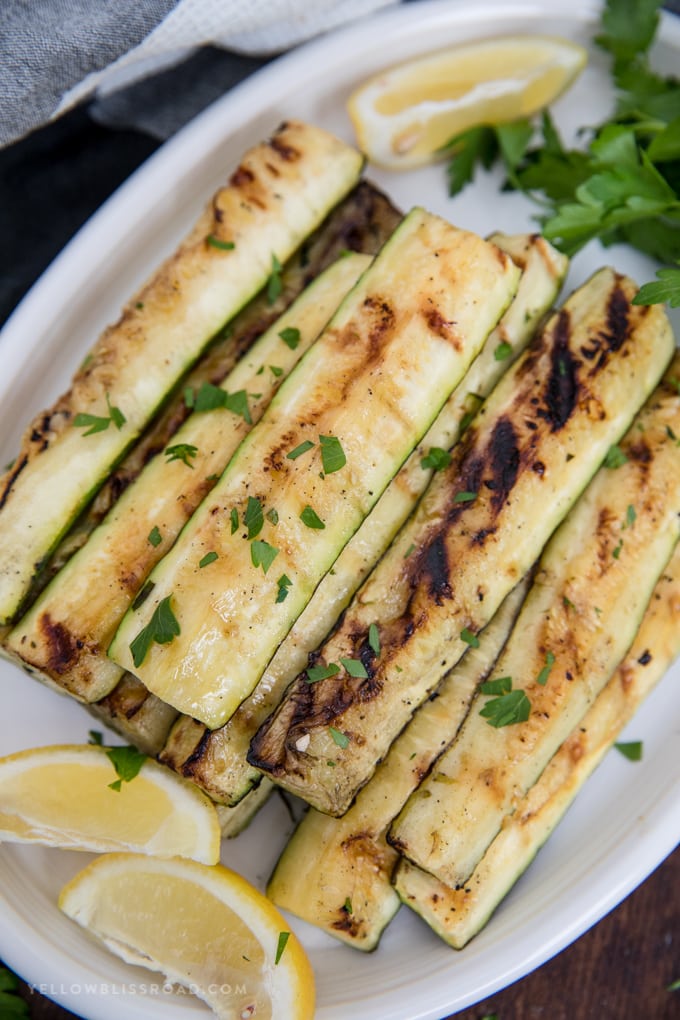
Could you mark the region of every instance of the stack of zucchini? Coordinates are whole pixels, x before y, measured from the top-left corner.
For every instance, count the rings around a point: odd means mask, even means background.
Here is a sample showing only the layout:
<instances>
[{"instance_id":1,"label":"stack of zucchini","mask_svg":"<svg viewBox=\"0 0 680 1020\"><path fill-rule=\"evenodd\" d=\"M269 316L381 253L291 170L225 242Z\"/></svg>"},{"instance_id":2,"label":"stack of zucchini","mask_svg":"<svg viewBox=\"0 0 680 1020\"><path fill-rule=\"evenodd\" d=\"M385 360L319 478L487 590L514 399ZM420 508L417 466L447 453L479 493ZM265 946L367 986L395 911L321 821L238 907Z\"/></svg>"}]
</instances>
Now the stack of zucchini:
<instances>
[{"instance_id":1,"label":"stack of zucchini","mask_svg":"<svg viewBox=\"0 0 680 1020\"><path fill-rule=\"evenodd\" d=\"M537 849L628 717L678 652L676 543L680 533L680 369L668 320L660 308L633 305L634 283L603 268L551 315L568 262L538 235L482 239L416 207L404 217L362 177L359 153L317 128L290 121L244 158L187 239L97 343L62 399L30 425L15 462L0 480L0 615L4 652L32 675L80 701L129 740L201 787L220 805L225 835L237 833L277 784L310 804L273 874L268 891L276 902L358 948L372 949L403 899L452 945L461 946L476 932Z\"/></svg>"}]
</instances>

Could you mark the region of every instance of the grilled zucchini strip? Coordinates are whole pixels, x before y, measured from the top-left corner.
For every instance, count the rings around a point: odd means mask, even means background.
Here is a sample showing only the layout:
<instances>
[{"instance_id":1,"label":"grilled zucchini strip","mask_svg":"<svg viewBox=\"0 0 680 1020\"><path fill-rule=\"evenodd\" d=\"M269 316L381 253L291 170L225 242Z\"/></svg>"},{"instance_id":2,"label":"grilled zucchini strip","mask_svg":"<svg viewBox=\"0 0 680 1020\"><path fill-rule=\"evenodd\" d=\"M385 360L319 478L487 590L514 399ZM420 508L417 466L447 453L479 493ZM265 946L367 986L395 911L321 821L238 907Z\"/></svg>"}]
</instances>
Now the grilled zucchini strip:
<instances>
[{"instance_id":1,"label":"grilled zucchini strip","mask_svg":"<svg viewBox=\"0 0 680 1020\"><path fill-rule=\"evenodd\" d=\"M13 620L40 566L82 508L145 425L174 384L199 355L212 336L266 283L272 272L273 256L283 262L357 181L363 162L359 153L324 131L294 121L282 126L269 141L251 149L180 248L128 306L120 320L103 334L74 380L70 391L29 426L14 464L0 480L0 624Z\"/></svg>"},{"instance_id":2,"label":"grilled zucchini strip","mask_svg":"<svg viewBox=\"0 0 680 1020\"><path fill-rule=\"evenodd\" d=\"M480 691L454 743L439 760L435 771L410 799L390 829L389 841L406 857L453 888L467 881L508 815L535 782L567 736L585 714L632 644L653 590L680 536L680 453L675 436L680 433L680 396L672 381L680 370L680 355L676 358L665 380L643 408L618 448L619 467L603 466L544 550L532 589L493 673L496 678L509 678L512 692L496 699ZM522 716L488 723L485 713L516 696L529 701Z\"/></svg>"},{"instance_id":3,"label":"grilled zucchini strip","mask_svg":"<svg viewBox=\"0 0 680 1020\"><path fill-rule=\"evenodd\" d=\"M342 815L413 712L466 649L463 632L477 633L490 619L509 590L526 573L548 539L655 386L672 355L675 340L663 309L631 305L637 284L605 268L571 296L527 350L503 377L452 454L450 466L435 476L417 510L348 607L337 629L315 653L314 664L327 667L344 659L361 660L366 676L354 677L344 670L312 684L307 670L294 681L278 708L252 741L249 761L323 812ZM371 641L372 628L379 636L379 654Z\"/></svg>"},{"instance_id":4,"label":"grilled zucchini strip","mask_svg":"<svg viewBox=\"0 0 680 1020\"><path fill-rule=\"evenodd\" d=\"M260 292L216 336L190 372L186 374L150 424L106 479L95 497L61 541L45 566L35 578L23 607L24 613L51 579L83 544L127 488L133 483L150 459L170 444L170 440L191 412L184 397L188 390L198 391L204 384L219 385L253 344L286 310L308 285L342 255L350 251L375 255L403 217L382 192L367 181L361 180L284 264L280 275L281 291L274 299L273 293Z\"/></svg>"},{"instance_id":5,"label":"grilled zucchini strip","mask_svg":"<svg viewBox=\"0 0 680 1020\"><path fill-rule=\"evenodd\" d=\"M31 674L87 702L95 702L110 694L124 671L105 654L117 628L151 570L173 544L183 526L211 488L253 423L258 421L282 381L309 348L344 297L371 262L369 255L347 254L313 282L283 315L265 332L215 390L208 390L209 408L196 410L172 437L173 449L182 446L195 450L189 465L179 458L170 462L164 450L151 459L134 483L127 488L100 526L61 570L8 637L7 647ZM247 402L232 410L220 405L214 396L239 395ZM199 401L206 390L190 391L193 401ZM294 342L283 341L291 332Z\"/></svg>"},{"instance_id":6,"label":"grilled zucchini strip","mask_svg":"<svg viewBox=\"0 0 680 1020\"><path fill-rule=\"evenodd\" d=\"M525 579L512 591L484 631L478 648L470 648L456 668L444 680L433 697L420 707L345 815L339 819L310 809L302 819L282 853L267 887L268 896L278 905L351 945L367 951L375 948L382 932L400 906L390 876L399 856L385 839L389 824L432 765L436 757L452 741L477 687L487 676L510 631L529 584Z\"/></svg>"},{"instance_id":7,"label":"grilled zucchini strip","mask_svg":"<svg viewBox=\"0 0 680 1020\"><path fill-rule=\"evenodd\" d=\"M415 451L410 456L353 537L349 541L266 668L256 688L226 724L213 732L185 715L175 723L160 759L207 791L218 802L234 803L259 781L261 773L245 761L251 738L276 706L289 683L305 668L310 653L321 643L352 596L413 509L434 471L422 464L432 448L448 449L457 439L469 413L490 390L528 342L556 298L566 272L568 260L538 235L492 235L490 240L508 253L523 271L515 297L466 374Z\"/></svg>"},{"instance_id":8,"label":"grilled zucchini strip","mask_svg":"<svg viewBox=\"0 0 680 1020\"><path fill-rule=\"evenodd\" d=\"M116 662L137 675L154 694L213 729L223 724L255 686L268 662L321 579L411 450L421 438L508 305L517 286L519 270L500 249L417 208L400 225L318 339L281 386L264 415L242 443L224 473L171 550L149 576L155 588L140 608L127 613L108 652ZM148 643L156 618L170 607L175 622L173 640ZM199 568L206 554L215 557L206 570ZM134 653L143 637L146 643L143 656Z\"/></svg>"},{"instance_id":9,"label":"grilled zucchini strip","mask_svg":"<svg viewBox=\"0 0 680 1020\"><path fill-rule=\"evenodd\" d=\"M131 744L151 757L157 756L164 744L170 729L177 716L177 711L150 693L138 679L126 672L110 694L98 701L86 706L96 719L121 735Z\"/></svg>"},{"instance_id":10,"label":"grilled zucchini strip","mask_svg":"<svg viewBox=\"0 0 680 1020\"><path fill-rule=\"evenodd\" d=\"M637 635L628 653L579 725L573 730L534 785L518 803L464 885L459 888L449 887L402 857L393 876L395 887L402 901L423 917L439 936L458 950L482 929L498 905L527 867L564 815L577 794L640 705L680 653L680 546L676 550L655 589Z\"/></svg>"}]
</instances>

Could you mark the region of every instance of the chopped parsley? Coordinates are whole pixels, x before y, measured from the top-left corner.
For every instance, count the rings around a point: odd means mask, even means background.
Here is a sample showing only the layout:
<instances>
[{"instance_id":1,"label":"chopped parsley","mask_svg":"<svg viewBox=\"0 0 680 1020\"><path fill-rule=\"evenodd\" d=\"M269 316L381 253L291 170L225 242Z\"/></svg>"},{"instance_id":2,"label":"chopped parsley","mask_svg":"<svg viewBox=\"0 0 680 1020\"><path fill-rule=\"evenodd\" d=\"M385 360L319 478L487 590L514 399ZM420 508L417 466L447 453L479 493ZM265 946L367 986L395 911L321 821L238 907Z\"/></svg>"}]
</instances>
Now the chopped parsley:
<instances>
[{"instance_id":1,"label":"chopped parsley","mask_svg":"<svg viewBox=\"0 0 680 1020\"><path fill-rule=\"evenodd\" d=\"M326 525L310 505L304 507L299 516L303 523L309 528L318 530L325 529Z\"/></svg>"},{"instance_id":2,"label":"chopped parsley","mask_svg":"<svg viewBox=\"0 0 680 1020\"><path fill-rule=\"evenodd\" d=\"M632 741L628 742L616 742L613 747L629 760L635 762L642 760L643 750L643 745L642 741Z\"/></svg>"},{"instance_id":3,"label":"chopped parsley","mask_svg":"<svg viewBox=\"0 0 680 1020\"><path fill-rule=\"evenodd\" d=\"M154 526L150 532L147 538L148 542L154 547L158 547L162 541L162 536L158 526Z\"/></svg>"},{"instance_id":4,"label":"chopped parsley","mask_svg":"<svg viewBox=\"0 0 680 1020\"><path fill-rule=\"evenodd\" d=\"M127 419L118 407L111 405L109 396L107 392L106 397L107 407L109 412L109 416L99 416L83 412L76 414L73 420L74 427L87 429L83 434L84 437L107 430L110 424L113 424L117 430L121 430Z\"/></svg>"},{"instance_id":5,"label":"chopped parsley","mask_svg":"<svg viewBox=\"0 0 680 1020\"><path fill-rule=\"evenodd\" d=\"M210 551L203 556L199 562L199 567L204 568L218 559L218 553L214 551Z\"/></svg>"},{"instance_id":6,"label":"chopped parsley","mask_svg":"<svg viewBox=\"0 0 680 1020\"><path fill-rule=\"evenodd\" d=\"M168 463L179 459L189 467L193 469L192 459L196 457L198 453L198 448L191 444L181 443L165 448L165 454Z\"/></svg>"},{"instance_id":7,"label":"chopped parsley","mask_svg":"<svg viewBox=\"0 0 680 1020\"><path fill-rule=\"evenodd\" d=\"M525 721L530 717L531 703L522 689L512 690L512 677L503 677L496 680L488 681L480 685L480 692L491 696L479 713L492 727L499 728Z\"/></svg>"},{"instance_id":8,"label":"chopped parsley","mask_svg":"<svg viewBox=\"0 0 680 1020\"><path fill-rule=\"evenodd\" d=\"M621 447L615 444L610 447L606 455L603 463L605 468L613 469L617 469L627 463L628 458L621 448Z\"/></svg>"},{"instance_id":9,"label":"chopped parsley","mask_svg":"<svg viewBox=\"0 0 680 1020\"><path fill-rule=\"evenodd\" d=\"M278 936L277 948L275 958L275 965L278 965L282 957L290 936L290 932L286 931L281 931Z\"/></svg>"},{"instance_id":10,"label":"chopped parsley","mask_svg":"<svg viewBox=\"0 0 680 1020\"><path fill-rule=\"evenodd\" d=\"M266 514L266 518L272 525L276 526L279 522L279 516L278 512L275 508L271 508Z\"/></svg>"},{"instance_id":11,"label":"chopped parsley","mask_svg":"<svg viewBox=\"0 0 680 1020\"><path fill-rule=\"evenodd\" d=\"M262 503L258 498L249 496L243 518L244 525L247 529L247 538L250 540L254 539L261 531L264 524L264 513Z\"/></svg>"},{"instance_id":12,"label":"chopped parsley","mask_svg":"<svg viewBox=\"0 0 680 1020\"><path fill-rule=\"evenodd\" d=\"M343 905L343 909L348 915L352 915L353 911L352 903L351 898L347 896Z\"/></svg>"},{"instance_id":13,"label":"chopped parsley","mask_svg":"<svg viewBox=\"0 0 680 1020\"><path fill-rule=\"evenodd\" d=\"M423 469L432 469L436 471L444 470L451 463L451 455L447 450L437 447L431 447L429 451L425 456L421 458L420 464Z\"/></svg>"},{"instance_id":14,"label":"chopped parsley","mask_svg":"<svg viewBox=\"0 0 680 1020\"><path fill-rule=\"evenodd\" d=\"M546 684L555 661L555 655L550 651L548 651L545 658L545 662L536 679L536 683L542 686Z\"/></svg>"},{"instance_id":15,"label":"chopped parsley","mask_svg":"<svg viewBox=\"0 0 680 1020\"><path fill-rule=\"evenodd\" d=\"M376 623L371 623L368 632L368 644L377 657L380 653L381 648L379 630Z\"/></svg>"},{"instance_id":16,"label":"chopped parsley","mask_svg":"<svg viewBox=\"0 0 680 1020\"><path fill-rule=\"evenodd\" d=\"M500 342L494 351L494 357L496 361L501 361L505 360L512 355L513 349L511 344L507 342Z\"/></svg>"},{"instance_id":17,"label":"chopped parsley","mask_svg":"<svg viewBox=\"0 0 680 1020\"><path fill-rule=\"evenodd\" d=\"M350 676L354 678L368 678L368 673L362 662L358 659L356 659L341 657L340 661Z\"/></svg>"},{"instance_id":18,"label":"chopped parsley","mask_svg":"<svg viewBox=\"0 0 680 1020\"><path fill-rule=\"evenodd\" d=\"M635 522L637 518L637 514L635 509L633 505L629 504L626 511L626 516L625 520L624 527L632 527Z\"/></svg>"},{"instance_id":19,"label":"chopped parsley","mask_svg":"<svg viewBox=\"0 0 680 1020\"><path fill-rule=\"evenodd\" d=\"M232 241L225 241L218 238L214 234L209 234L206 238L206 243L213 248L224 251L230 251L235 249L235 243Z\"/></svg>"},{"instance_id":20,"label":"chopped parsley","mask_svg":"<svg viewBox=\"0 0 680 1020\"><path fill-rule=\"evenodd\" d=\"M346 463L346 457L340 441L337 437L330 435L320 435L319 440L321 449L322 463L324 473L328 475L337 471L344 467Z\"/></svg>"},{"instance_id":21,"label":"chopped parsley","mask_svg":"<svg viewBox=\"0 0 680 1020\"><path fill-rule=\"evenodd\" d=\"M309 450L313 448L315 444L310 440L305 440L285 455L289 459L294 460Z\"/></svg>"},{"instance_id":22,"label":"chopped parsley","mask_svg":"<svg viewBox=\"0 0 680 1020\"><path fill-rule=\"evenodd\" d=\"M148 756L133 746L117 746L106 751L106 755L112 763L118 777L114 782L108 784L110 789L120 793L123 782L131 782L139 773Z\"/></svg>"},{"instance_id":23,"label":"chopped parsley","mask_svg":"<svg viewBox=\"0 0 680 1020\"><path fill-rule=\"evenodd\" d=\"M130 647L134 665L138 667L142 664L150 648L152 643L167 644L180 634L180 626L174 614L170 604L172 596L171 595L161 600L152 615L148 623L131 642Z\"/></svg>"},{"instance_id":24,"label":"chopped parsley","mask_svg":"<svg viewBox=\"0 0 680 1020\"><path fill-rule=\"evenodd\" d=\"M221 387L205 381L195 394L193 401L194 411L198 413L211 411L220 408L224 408L243 418L247 424L252 424L252 417L250 413L248 402L248 394L244 389L231 393Z\"/></svg>"},{"instance_id":25,"label":"chopped parsley","mask_svg":"<svg viewBox=\"0 0 680 1020\"><path fill-rule=\"evenodd\" d=\"M283 291L283 282L281 274L282 270L282 266L276 255L272 253L271 270L269 278L266 287L267 301L269 305L273 305Z\"/></svg>"},{"instance_id":26,"label":"chopped parsley","mask_svg":"<svg viewBox=\"0 0 680 1020\"><path fill-rule=\"evenodd\" d=\"M268 365L269 369L274 377L277 378L283 375L283 370L280 366L272 365Z\"/></svg>"},{"instance_id":27,"label":"chopped parsley","mask_svg":"<svg viewBox=\"0 0 680 1020\"><path fill-rule=\"evenodd\" d=\"M239 519L237 507L233 507L230 512L230 530L232 535L238 530L239 524Z\"/></svg>"},{"instance_id":28,"label":"chopped parsley","mask_svg":"<svg viewBox=\"0 0 680 1020\"><path fill-rule=\"evenodd\" d=\"M291 350L295 350L299 344L301 337L300 330L294 327L286 327L277 334Z\"/></svg>"},{"instance_id":29,"label":"chopped parsley","mask_svg":"<svg viewBox=\"0 0 680 1020\"><path fill-rule=\"evenodd\" d=\"M472 632L465 626L460 633L460 637L462 641L471 647L476 648L480 647L480 642L478 636Z\"/></svg>"},{"instance_id":30,"label":"chopped parsley","mask_svg":"<svg viewBox=\"0 0 680 1020\"><path fill-rule=\"evenodd\" d=\"M477 497L478 493L471 491L460 491L454 496L453 503L465 503L474 501Z\"/></svg>"},{"instance_id":31,"label":"chopped parsley","mask_svg":"<svg viewBox=\"0 0 680 1020\"><path fill-rule=\"evenodd\" d=\"M335 744L339 747L344 749L349 745L350 741L349 737L345 734L332 726L329 726L329 732Z\"/></svg>"},{"instance_id":32,"label":"chopped parsley","mask_svg":"<svg viewBox=\"0 0 680 1020\"><path fill-rule=\"evenodd\" d=\"M306 678L308 683L315 683L330 677L336 675L340 672L340 667L335 663L332 662L326 665L320 665L308 667L306 671Z\"/></svg>"},{"instance_id":33,"label":"chopped parsley","mask_svg":"<svg viewBox=\"0 0 680 1020\"><path fill-rule=\"evenodd\" d=\"M291 579L284 573L277 579L277 594L275 602L280 603L286 599L288 595L290 586L292 585Z\"/></svg>"},{"instance_id":34,"label":"chopped parsley","mask_svg":"<svg viewBox=\"0 0 680 1020\"><path fill-rule=\"evenodd\" d=\"M278 550L267 542L257 539L251 543L251 561L256 568L261 566L265 575L278 554Z\"/></svg>"},{"instance_id":35,"label":"chopped parsley","mask_svg":"<svg viewBox=\"0 0 680 1020\"><path fill-rule=\"evenodd\" d=\"M622 539L620 539L616 547L612 551L612 556L618 560L624 544Z\"/></svg>"}]
</instances>

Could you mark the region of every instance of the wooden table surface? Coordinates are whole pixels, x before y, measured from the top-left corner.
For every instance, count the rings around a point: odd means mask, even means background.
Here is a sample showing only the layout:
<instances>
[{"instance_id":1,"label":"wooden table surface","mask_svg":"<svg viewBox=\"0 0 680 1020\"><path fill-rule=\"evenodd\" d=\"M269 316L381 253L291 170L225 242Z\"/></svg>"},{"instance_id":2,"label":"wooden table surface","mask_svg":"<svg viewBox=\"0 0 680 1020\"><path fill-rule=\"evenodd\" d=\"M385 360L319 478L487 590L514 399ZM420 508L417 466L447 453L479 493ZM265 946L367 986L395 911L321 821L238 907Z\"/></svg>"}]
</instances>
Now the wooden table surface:
<instances>
[{"instance_id":1,"label":"wooden table surface","mask_svg":"<svg viewBox=\"0 0 680 1020\"><path fill-rule=\"evenodd\" d=\"M680 852L679 848L637 889L613 911L568 948L536 971L485 1001L456 1014L456 1020L562 1020L677 1020L680 1016L680 989L673 991L668 987L680 978ZM21 994L28 1004L31 1020L71 1020L74 1016L22 984ZM84 998L82 1005L83 1015L87 1016L88 1004Z\"/></svg>"}]
</instances>

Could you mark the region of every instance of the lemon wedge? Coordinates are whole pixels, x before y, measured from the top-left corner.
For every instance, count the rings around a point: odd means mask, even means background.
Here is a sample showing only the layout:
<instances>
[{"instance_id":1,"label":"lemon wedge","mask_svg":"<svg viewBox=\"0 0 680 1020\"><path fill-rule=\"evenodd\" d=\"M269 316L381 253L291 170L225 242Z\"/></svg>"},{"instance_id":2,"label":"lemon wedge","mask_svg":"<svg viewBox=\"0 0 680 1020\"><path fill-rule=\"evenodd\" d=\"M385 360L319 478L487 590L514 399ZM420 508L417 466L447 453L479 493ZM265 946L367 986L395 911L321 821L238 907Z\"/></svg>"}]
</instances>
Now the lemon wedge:
<instances>
[{"instance_id":1,"label":"lemon wedge","mask_svg":"<svg viewBox=\"0 0 680 1020\"><path fill-rule=\"evenodd\" d=\"M31 843L95 852L127 850L164 856L186 856L208 864L215 864L219 860L221 834L216 806L192 784L150 759L144 760L138 773L129 781L120 781L105 748L94 745L56 745L19 752L0 759L0 841Z\"/></svg>"},{"instance_id":2,"label":"lemon wedge","mask_svg":"<svg viewBox=\"0 0 680 1020\"><path fill-rule=\"evenodd\" d=\"M429 54L384 71L369 79L350 95L347 107L361 149L374 164L391 169L407 169L431 162L440 157L442 147L454 136L477 125L504 123L530 116L549 105L569 86L585 65L588 53L583 47L562 38L514 35L471 42L457 47Z\"/></svg>"},{"instance_id":3,"label":"lemon wedge","mask_svg":"<svg viewBox=\"0 0 680 1020\"><path fill-rule=\"evenodd\" d=\"M59 906L67 915L105 943L117 955L129 963L145 965L164 974L168 981L187 987L206 1002L222 1020L311 1020L314 1013L314 975L305 951L283 917L264 895L241 876L220 865L209 867L184 859L167 860L132 854L108 854L96 859L67 884L60 894Z\"/></svg>"}]
</instances>

